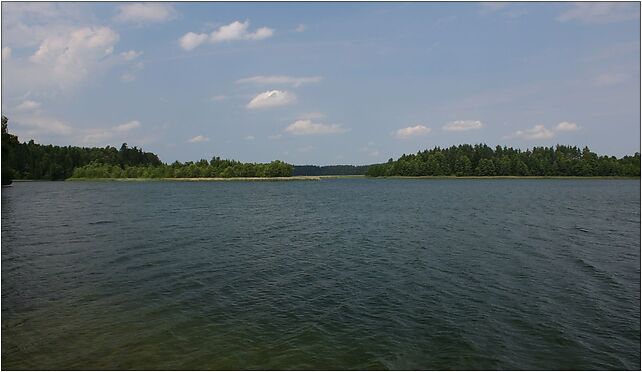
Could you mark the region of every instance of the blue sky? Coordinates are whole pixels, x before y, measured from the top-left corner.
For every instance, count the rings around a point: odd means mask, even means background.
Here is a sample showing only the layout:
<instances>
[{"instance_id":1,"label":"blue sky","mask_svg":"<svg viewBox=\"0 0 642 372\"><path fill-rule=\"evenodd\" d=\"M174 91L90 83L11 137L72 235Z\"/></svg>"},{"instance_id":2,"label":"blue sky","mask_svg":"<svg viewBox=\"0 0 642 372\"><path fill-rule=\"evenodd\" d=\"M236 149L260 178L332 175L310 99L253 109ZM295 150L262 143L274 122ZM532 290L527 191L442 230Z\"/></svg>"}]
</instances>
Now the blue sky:
<instances>
[{"instance_id":1,"label":"blue sky","mask_svg":"<svg viewBox=\"0 0 642 372\"><path fill-rule=\"evenodd\" d=\"M126 143L157 153L164 162L209 159L214 155L259 163L279 159L296 164L370 164L431 147L467 143L524 147L561 144L588 146L599 153L621 156L640 151L640 3L14 3L2 2L2 113L10 118L10 129L22 139L64 145L102 146Z\"/></svg>"}]
</instances>

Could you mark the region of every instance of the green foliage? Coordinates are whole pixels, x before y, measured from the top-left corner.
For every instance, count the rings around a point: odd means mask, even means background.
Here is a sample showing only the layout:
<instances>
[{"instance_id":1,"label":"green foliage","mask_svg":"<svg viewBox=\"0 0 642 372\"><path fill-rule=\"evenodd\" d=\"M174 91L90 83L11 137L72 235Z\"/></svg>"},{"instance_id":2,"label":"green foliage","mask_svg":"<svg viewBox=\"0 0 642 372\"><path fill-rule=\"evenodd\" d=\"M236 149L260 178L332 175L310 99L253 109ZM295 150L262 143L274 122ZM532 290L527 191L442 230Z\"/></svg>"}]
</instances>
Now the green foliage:
<instances>
[{"instance_id":1,"label":"green foliage","mask_svg":"<svg viewBox=\"0 0 642 372\"><path fill-rule=\"evenodd\" d=\"M494 149L483 144L477 145L460 145L442 149L438 147L409 155L405 154L395 161L391 159L387 163L371 165L365 175L374 177L387 176L617 176L640 177L640 153L619 159L615 157L599 156L586 147L580 149L574 146L536 147L531 150L523 150L498 146Z\"/></svg>"},{"instance_id":2,"label":"green foliage","mask_svg":"<svg viewBox=\"0 0 642 372\"><path fill-rule=\"evenodd\" d=\"M293 172L293 166L277 160L267 164L242 163L234 160L223 160L218 156L209 161L202 159L196 163L192 162L181 163L177 161L170 165L162 163L157 155L135 147L131 148L124 142L119 149L109 146L102 148L85 148L70 146L36 145L33 140L26 143L20 143L17 137L8 133L7 126L7 118L2 116L2 179L4 183L12 179L38 179L61 180L71 177L76 178L189 178L212 177L290 177Z\"/></svg>"},{"instance_id":3,"label":"green foliage","mask_svg":"<svg viewBox=\"0 0 642 372\"><path fill-rule=\"evenodd\" d=\"M243 163L232 160L225 160L215 157L209 162L202 160L195 163L191 162L182 163L177 161L170 165L164 164L159 165L129 166L122 168L98 162L93 162L84 166L78 167L73 172L72 178L195 178L218 177L222 178L243 177L291 177L294 166L278 160L266 164L254 163Z\"/></svg>"},{"instance_id":4,"label":"green foliage","mask_svg":"<svg viewBox=\"0 0 642 372\"><path fill-rule=\"evenodd\" d=\"M98 163L107 165L111 167L116 166L120 168L131 166L157 166L163 163L156 155L150 152L144 152L136 147L130 148L124 143L119 150L113 147L108 146L104 148L86 148L82 147L45 145L36 144L33 140L21 144L16 136L7 132L7 118L2 116L2 178L62 180L71 177L75 169L93 163Z\"/></svg>"}]
</instances>

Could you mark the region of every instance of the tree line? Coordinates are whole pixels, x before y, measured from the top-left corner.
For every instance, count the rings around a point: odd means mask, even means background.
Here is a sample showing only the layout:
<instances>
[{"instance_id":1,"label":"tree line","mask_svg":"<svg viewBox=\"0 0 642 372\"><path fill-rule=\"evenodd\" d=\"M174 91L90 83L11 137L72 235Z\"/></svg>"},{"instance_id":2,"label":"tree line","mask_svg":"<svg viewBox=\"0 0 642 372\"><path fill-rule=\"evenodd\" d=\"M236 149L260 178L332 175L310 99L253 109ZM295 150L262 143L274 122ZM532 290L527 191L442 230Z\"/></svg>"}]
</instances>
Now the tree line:
<instances>
[{"instance_id":1,"label":"tree line","mask_svg":"<svg viewBox=\"0 0 642 372\"><path fill-rule=\"evenodd\" d=\"M112 165L95 162L76 168L73 173L72 178L222 178L245 177L292 177L293 166L278 160L267 163L244 163L237 161L214 157L209 161L202 159L197 162L189 161L184 163L177 161L171 164L130 166L122 168L116 165Z\"/></svg>"},{"instance_id":2,"label":"tree line","mask_svg":"<svg viewBox=\"0 0 642 372\"><path fill-rule=\"evenodd\" d=\"M222 160L216 156L209 162L205 160L184 163L176 162L170 165L164 164L157 155L151 152L146 152L135 146L131 148L125 143L118 149L109 145L103 148L93 147L42 145L32 141L21 143L18 137L8 132L8 119L2 115L2 184L9 184L12 179L61 180L73 177L94 178L189 177L286 177L292 175L292 166L279 161L266 164L251 164L230 160Z\"/></svg>"},{"instance_id":3,"label":"tree line","mask_svg":"<svg viewBox=\"0 0 642 372\"><path fill-rule=\"evenodd\" d=\"M587 147L581 149L575 146L536 147L524 151L507 147L496 146L494 149L484 144L472 145L465 144L446 148L436 147L430 150L419 151L415 154L403 155L397 160L390 159L387 163L371 165L365 175L374 177L387 176L615 176L640 177L640 153L630 156L625 156L619 159L614 156L599 156Z\"/></svg>"},{"instance_id":4,"label":"tree line","mask_svg":"<svg viewBox=\"0 0 642 372\"><path fill-rule=\"evenodd\" d=\"M132 166L157 166L162 164L157 155L150 152L146 152L136 147L130 148L125 142L118 150L114 147L96 148L69 146L41 145L32 141L21 143L16 136L8 132L8 119L3 115L2 120L2 180L21 179L52 180L61 180L71 177L75 169L93 162L126 168Z\"/></svg>"}]
</instances>

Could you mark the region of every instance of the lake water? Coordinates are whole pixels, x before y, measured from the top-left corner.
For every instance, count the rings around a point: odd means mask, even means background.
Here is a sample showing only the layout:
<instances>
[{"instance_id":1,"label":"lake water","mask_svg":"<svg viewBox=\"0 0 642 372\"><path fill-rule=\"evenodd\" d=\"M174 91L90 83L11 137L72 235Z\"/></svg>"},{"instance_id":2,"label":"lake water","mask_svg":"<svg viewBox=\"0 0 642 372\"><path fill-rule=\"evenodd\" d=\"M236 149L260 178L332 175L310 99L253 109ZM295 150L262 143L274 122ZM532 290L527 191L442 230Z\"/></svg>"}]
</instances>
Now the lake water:
<instances>
[{"instance_id":1,"label":"lake water","mask_svg":"<svg viewBox=\"0 0 642 372\"><path fill-rule=\"evenodd\" d=\"M2 369L640 369L640 180L425 180L341 179L303 182L50 182L18 183L2 190Z\"/></svg>"}]
</instances>

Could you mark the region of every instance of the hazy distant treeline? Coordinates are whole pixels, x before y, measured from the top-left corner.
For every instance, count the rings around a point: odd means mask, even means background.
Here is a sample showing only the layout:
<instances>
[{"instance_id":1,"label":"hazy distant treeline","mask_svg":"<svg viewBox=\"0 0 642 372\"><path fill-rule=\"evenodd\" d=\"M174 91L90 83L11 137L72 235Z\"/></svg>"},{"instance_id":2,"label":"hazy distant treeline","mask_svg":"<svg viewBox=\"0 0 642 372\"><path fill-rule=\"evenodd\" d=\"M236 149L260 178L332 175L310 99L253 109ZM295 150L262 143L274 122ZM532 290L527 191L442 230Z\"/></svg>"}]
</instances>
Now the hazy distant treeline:
<instances>
[{"instance_id":1,"label":"hazy distant treeline","mask_svg":"<svg viewBox=\"0 0 642 372\"><path fill-rule=\"evenodd\" d=\"M352 165L336 165L326 166L304 165L295 165L293 173L294 176L315 176L338 175L365 175L369 165L356 166Z\"/></svg>"},{"instance_id":2,"label":"hazy distant treeline","mask_svg":"<svg viewBox=\"0 0 642 372\"><path fill-rule=\"evenodd\" d=\"M416 154L403 155L397 160L390 159L387 163L370 166L365 174L372 177L385 176L632 176L640 177L640 153L630 156L625 156L619 159L613 156L599 156L587 147L580 149L574 146L537 147L524 151L507 147L496 146L494 149L484 144L478 145L462 145L443 148L436 147L430 150L421 151Z\"/></svg>"}]
</instances>

